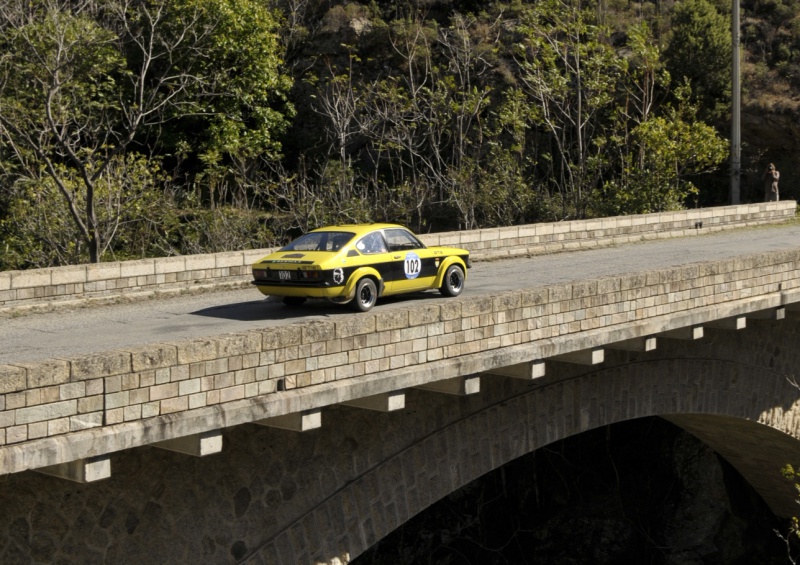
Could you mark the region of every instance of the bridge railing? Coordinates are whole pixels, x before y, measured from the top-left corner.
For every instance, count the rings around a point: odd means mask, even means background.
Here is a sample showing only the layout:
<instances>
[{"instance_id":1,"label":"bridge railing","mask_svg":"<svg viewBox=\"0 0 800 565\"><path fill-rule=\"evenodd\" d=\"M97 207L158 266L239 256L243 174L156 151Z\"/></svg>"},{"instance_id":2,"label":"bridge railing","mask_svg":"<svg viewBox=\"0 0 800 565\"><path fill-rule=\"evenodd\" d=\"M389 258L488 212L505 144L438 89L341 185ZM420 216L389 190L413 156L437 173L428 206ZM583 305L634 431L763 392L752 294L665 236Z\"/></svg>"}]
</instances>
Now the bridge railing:
<instances>
[{"instance_id":1,"label":"bridge railing","mask_svg":"<svg viewBox=\"0 0 800 565\"><path fill-rule=\"evenodd\" d=\"M255 249L232 252L182 256L15 271L0 272L0 312L17 311L30 308L46 309L90 301L145 297L160 293L174 293L205 288L240 286L248 284L251 279L250 265L273 249ZM795 217L795 201L736 205L652 214L591 219L422 235L422 239L428 245L443 245L467 248L477 260L595 247L656 238L677 237L748 226L783 222Z\"/></svg>"}]
</instances>

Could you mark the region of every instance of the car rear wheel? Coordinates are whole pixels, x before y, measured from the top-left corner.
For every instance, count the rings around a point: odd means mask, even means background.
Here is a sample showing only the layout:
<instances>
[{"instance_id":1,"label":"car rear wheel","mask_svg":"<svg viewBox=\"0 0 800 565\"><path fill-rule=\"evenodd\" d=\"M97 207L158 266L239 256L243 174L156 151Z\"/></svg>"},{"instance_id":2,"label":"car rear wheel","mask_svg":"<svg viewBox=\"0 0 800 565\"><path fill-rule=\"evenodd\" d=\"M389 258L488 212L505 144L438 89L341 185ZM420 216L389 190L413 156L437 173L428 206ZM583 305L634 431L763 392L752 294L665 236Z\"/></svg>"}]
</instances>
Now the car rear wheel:
<instances>
[{"instance_id":1,"label":"car rear wheel","mask_svg":"<svg viewBox=\"0 0 800 565\"><path fill-rule=\"evenodd\" d=\"M351 304L356 311L366 312L372 309L376 302L377 298L377 288L373 280L369 278L363 278L357 283L355 297Z\"/></svg>"},{"instance_id":2,"label":"car rear wheel","mask_svg":"<svg viewBox=\"0 0 800 565\"><path fill-rule=\"evenodd\" d=\"M464 274L460 267L456 265L451 265L446 271L440 291L442 295L453 297L458 296L463 291L464 285Z\"/></svg>"},{"instance_id":3,"label":"car rear wheel","mask_svg":"<svg viewBox=\"0 0 800 565\"><path fill-rule=\"evenodd\" d=\"M283 298L283 304L289 307L300 307L306 302L306 298L302 297L294 297L288 296Z\"/></svg>"}]
</instances>

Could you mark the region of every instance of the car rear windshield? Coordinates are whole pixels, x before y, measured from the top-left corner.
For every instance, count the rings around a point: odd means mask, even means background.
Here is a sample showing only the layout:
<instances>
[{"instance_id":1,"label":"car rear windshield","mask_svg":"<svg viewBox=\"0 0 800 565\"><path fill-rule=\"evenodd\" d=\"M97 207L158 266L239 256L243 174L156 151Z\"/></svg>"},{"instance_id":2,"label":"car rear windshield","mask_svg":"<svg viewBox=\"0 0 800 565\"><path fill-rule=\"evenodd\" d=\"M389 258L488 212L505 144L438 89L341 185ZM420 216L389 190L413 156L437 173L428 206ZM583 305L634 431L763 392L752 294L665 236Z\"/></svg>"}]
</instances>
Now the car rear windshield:
<instances>
[{"instance_id":1,"label":"car rear windshield","mask_svg":"<svg viewBox=\"0 0 800 565\"><path fill-rule=\"evenodd\" d=\"M335 231L326 231L324 232L311 232L300 237L281 249L281 251L337 251L354 237L354 233Z\"/></svg>"}]
</instances>

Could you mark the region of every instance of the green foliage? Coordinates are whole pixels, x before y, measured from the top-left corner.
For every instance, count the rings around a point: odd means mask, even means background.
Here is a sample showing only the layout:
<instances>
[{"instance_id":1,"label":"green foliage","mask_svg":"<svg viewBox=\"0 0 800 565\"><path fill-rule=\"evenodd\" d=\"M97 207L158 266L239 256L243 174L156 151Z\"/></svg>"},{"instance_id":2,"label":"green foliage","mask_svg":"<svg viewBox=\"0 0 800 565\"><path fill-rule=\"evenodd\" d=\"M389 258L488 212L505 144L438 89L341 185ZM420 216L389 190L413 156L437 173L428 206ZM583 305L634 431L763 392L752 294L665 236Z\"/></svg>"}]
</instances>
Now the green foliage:
<instances>
[{"instance_id":1,"label":"green foliage","mask_svg":"<svg viewBox=\"0 0 800 565\"><path fill-rule=\"evenodd\" d=\"M717 118L728 109L730 102L731 68L731 45L730 18L726 15L720 14L715 7L706 0L687 0L676 5L672 17L672 30L670 40L665 52L666 63L675 85L680 85L685 78L689 79L693 94L693 101L697 102L701 117L708 119Z\"/></svg>"},{"instance_id":2,"label":"green foliage","mask_svg":"<svg viewBox=\"0 0 800 565\"><path fill-rule=\"evenodd\" d=\"M260 0L46 1L7 0L0 9L0 228L5 268L262 246L323 224L385 220L402 222L420 231L466 228L679 208L697 194L696 176L715 169L724 157L724 141L707 124L727 107L730 40L728 19L706 0L650 5L607 2L589 6L574 0L469 4L472 14L451 3L382 3L285 1L279 12ZM778 71L789 80L796 80L795 41L769 48L770 67L762 73L766 84ZM791 1L773 0L769 12L790 14ZM673 28L666 51L660 49L671 21ZM785 34L788 21L775 29Z\"/></svg>"},{"instance_id":3,"label":"green foliage","mask_svg":"<svg viewBox=\"0 0 800 565\"><path fill-rule=\"evenodd\" d=\"M566 203L571 201L573 213L581 216L598 178L603 175L606 164L602 157L606 147L608 129L613 123L610 118L617 103L617 86L626 68L626 62L604 40L607 30L595 23L595 12L585 9L577 1L547 0L535 4L523 12L518 30L522 37L517 50L517 60L520 66L520 77L533 108L532 121L546 137L544 141L551 146L544 149L550 166L545 173L551 192L560 192Z\"/></svg>"},{"instance_id":4,"label":"green foliage","mask_svg":"<svg viewBox=\"0 0 800 565\"><path fill-rule=\"evenodd\" d=\"M605 213L620 215L635 213L647 213L682 209L690 197L698 195L698 191L689 178L712 170L724 160L728 153L728 143L710 126L696 120L696 108L688 103L689 91L688 87L677 91L678 107L665 107L664 115L648 119L637 125L631 133L632 151L625 158L626 167L619 177L605 183L602 207Z\"/></svg>"},{"instance_id":5,"label":"green foliage","mask_svg":"<svg viewBox=\"0 0 800 565\"><path fill-rule=\"evenodd\" d=\"M142 258L170 251L170 238L179 229L175 210L170 201L159 194L158 188L164 181L157 165L138 154L131 153L125 156L118 156L106 165L105 173L96 184L94 190L96 225L100 238L107 243L104 251L116 259ZM85 263L89 261L89 249L76 224L63 210L63 201L54 176L42 175L35 179L21 178L8 190L6 215L0 222L0 233L4 247L0 269L19 269ZM86 192L82 190L83 183L74 170L57 164L56 179L75 196L77 208L85 208Z\"/></svg>"},{"instance_id":6,"label":"green foliage","mask_svg":"<svg viewBox=\"0 0 800 565\"><path fill-rule=\"evenodd\" d=\"M800 518L797 516L792 516L790 520L789 530L787 538L783 538L782 534L778 534L786 543L789 550L789 555L791 563L796 563L796 560L792 558L792 553L791 548L796 545L800 537ZM795 490L800 499L800 473L792 464L786 464L781 470L781 474L783 478L793 481Z\"/></svg>"},{"instance_id":7,"label":"green foliage","mask_svg":"<svg viewBox=\"0 0 800 565\"><path fill-rule=\"evenodd\" d=\"M197 73L202 79L193 84L189 101L197 105L191 119L192 129L177 132L181 139L196 147L206 163L217 163L226 155L242 158L250 158L266 153L275 158L280 150L278 135L286 129L293 110L286 97L292 84L291 78L282 71L283 59L278 33L280 18L262 2L255 0L180 0L170 3L167 25L170 34L186 33L184 22L193 20L193 27L206 33L191 48L198 52L181 54L186 62L177 71L184 73ZM174 108L178 117L187 113L178 108Z\"/></svg>"},{"instance_id":8,"label":"green foliage","mask_svg":"<svg viewBox=\"0 0 800 565\"><path fill-rule=\"evenodd\" d=\"M0 46L5 54L0 59L0 171L10 192L6 198L6 247L22 261L27 249L38 250L43 243L29 228L46 223L53 249L43 254L50 263L100 260L106 252L115 253L117 244L130 246L120 255L175 251L164 244L157 229L145 230L126 214L145 200L158 201L170 187L159 166L167 160L177 169L172 173L208 183L212 209L220 193L247 207L253 197L247 178L261 166L261 157L276 158L280 149L278 137L287 127L292 108L286 97L292 81L282 71L282 49L277 36L278 17L261 3L253 0L159 0L147 4L99 0L80 3L58 0L30 4L22 0L13 0L0 10ZM30 202L36 202L41 212L20 216ZM148 175L138 173L144 161ZM181 167L192 162L192 171Z\"/></svg>"}]
</instances>

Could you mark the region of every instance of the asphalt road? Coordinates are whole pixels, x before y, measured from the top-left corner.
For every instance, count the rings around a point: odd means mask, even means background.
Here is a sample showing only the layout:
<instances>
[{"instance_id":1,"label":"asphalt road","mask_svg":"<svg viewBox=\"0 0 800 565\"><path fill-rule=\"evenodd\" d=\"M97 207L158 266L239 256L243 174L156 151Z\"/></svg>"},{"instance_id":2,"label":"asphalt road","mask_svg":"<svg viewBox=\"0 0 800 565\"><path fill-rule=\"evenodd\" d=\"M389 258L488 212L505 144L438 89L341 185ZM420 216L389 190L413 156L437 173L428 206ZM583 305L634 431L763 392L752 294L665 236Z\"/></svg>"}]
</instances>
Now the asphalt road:
<instances>
[{"instance_id":1,"label":"asphalt road","mask_svg":"<svg viewBox=\"0 0 800 565\"><path fill-rule=\"evenodd\" d=\"M0 318L0 364L73 356L152 343L237 332L311 319L330 319L353 312L347 307L332 305L324 301L310 301L301 309L290 309L273 299L266 299L254 288L204 293L108 305L98 305ZM463 297L477 296L515 289L528 288L605 276L729 258L735 256L800 247L800 226L792 225L742 229L713 234L631 244L601 249L560 253L529 258L475 263L469 272ZM410 296L379 299L376 310L411 306L438 300L451 300L431 291Z\"/></svg>"}]
</instances>

